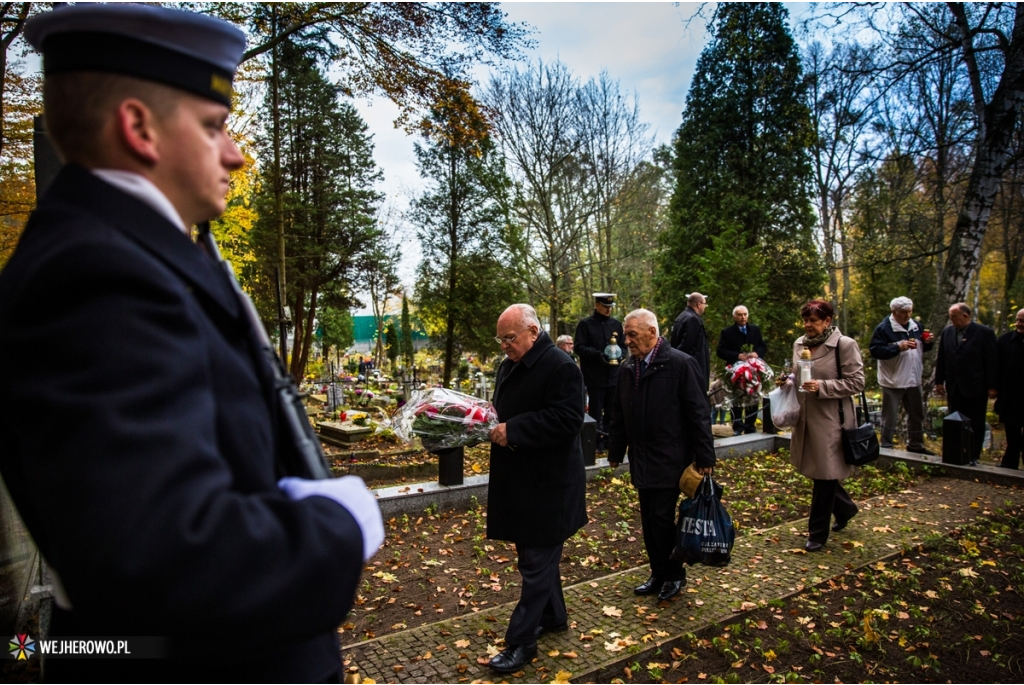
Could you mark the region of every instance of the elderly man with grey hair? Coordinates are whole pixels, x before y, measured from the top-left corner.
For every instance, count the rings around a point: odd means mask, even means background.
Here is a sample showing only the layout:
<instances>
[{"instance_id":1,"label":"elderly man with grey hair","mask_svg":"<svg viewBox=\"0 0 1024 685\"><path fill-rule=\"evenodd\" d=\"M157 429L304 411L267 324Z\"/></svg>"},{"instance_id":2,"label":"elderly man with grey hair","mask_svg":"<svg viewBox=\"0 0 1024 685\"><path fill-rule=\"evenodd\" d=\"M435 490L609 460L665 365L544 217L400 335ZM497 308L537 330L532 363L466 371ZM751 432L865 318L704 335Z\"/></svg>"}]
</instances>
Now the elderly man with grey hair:
<instances>
[{"instance_id":1,"label":"elderly man with grey hair","mask_svg":"<svg viewBox=\"0 0 1024 685\"><path fill-rule=\"evenodd\" d=\"M912 319L913 303L908 297L902 296L893 299L890 304L891 314L876 327L869 346L870 355L878 361L878 381L883 393L882 414L882 447L892 448L900 404L904 407L907 417L907 451L923 454L933 454L923 445L923 397L921 389L924 352L930 351L934 343L930 332L922 329L920 325Z\"/></svg>"},{"instance_id":2,"label":"elderly man with grey hair","mask_svg":"<svg viewBox=\"0 0 1024 685\"><path fill-rule=\"evenodd\" d=\"M656 595L661 602L673 598L687 581L682 562L670 558L675 545L675 511L680 492L678 484L685 468L693 462L703 473L710 473L716 460L710 424L710 409L706 396L707 384L698 360L674 348L660 335L657 319L648 309L637 309L625 316L624 329L626 342L631 354L622 367L614 393L609 400L609 464L618 466L628 449L631 480L638 492L643 536L650 563L651 577L633 591L639 595Z\"/></svg>"},{"instance_id":3,"label":"elderly man with grey hair","mask_svg":"<svg viewBox=\"0 0 1024 685\"><path fill-rule=\"evenodd\" d=\"M506 356L497 372L493 403L500 423L491 430L490 470L487 507L487 538L515 543L521 580L521 597L511 616L505 636L505 649L489 661L490 668L503 673L519 671L537 654L537 638L546 633L568 631L568 618L562 590L559 567L565 541L587 522L585 503L585 471L580 435L584 419L585 393L583 375L573 360L556 346L540 324L534 308L526 304L515 304L504 310L497 322L495 339Z\"/></svg>"}]
</instances>

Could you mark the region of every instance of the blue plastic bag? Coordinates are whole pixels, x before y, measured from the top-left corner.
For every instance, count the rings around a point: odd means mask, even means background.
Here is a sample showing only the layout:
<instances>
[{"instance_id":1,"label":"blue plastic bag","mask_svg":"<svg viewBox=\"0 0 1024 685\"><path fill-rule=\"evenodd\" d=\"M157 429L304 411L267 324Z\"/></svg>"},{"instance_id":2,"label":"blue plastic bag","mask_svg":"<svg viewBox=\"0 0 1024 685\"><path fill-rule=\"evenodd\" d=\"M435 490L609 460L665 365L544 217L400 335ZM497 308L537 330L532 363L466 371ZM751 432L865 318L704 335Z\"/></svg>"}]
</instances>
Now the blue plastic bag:
<instances>
[{"instance_id":1,"label":"blue plastic bag","mask_svg":"<svg viewBox=\"0 0 1024 685\"><path fill-rule=\"evenodd\" d=\"M705 475L693 498L686 498L680 503L677 524L677 544L672 555L672 559L681 559L684 563L692 565L699 564L716 567L722 567L729 564L736 533L731 518L720 500L721 488L715 483L710 475Z\"/></svg>"}]
</instances>

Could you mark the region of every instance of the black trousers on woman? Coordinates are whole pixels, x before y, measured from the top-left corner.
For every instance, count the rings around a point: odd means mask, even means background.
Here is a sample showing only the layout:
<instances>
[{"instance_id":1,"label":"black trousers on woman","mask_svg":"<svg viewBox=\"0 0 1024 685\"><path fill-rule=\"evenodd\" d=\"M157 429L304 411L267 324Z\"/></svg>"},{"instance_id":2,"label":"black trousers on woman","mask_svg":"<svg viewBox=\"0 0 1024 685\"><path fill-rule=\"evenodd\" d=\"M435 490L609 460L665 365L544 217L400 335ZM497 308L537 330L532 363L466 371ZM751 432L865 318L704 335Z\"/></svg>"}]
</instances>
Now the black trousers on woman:
<instances>
[{"instance_id":1,"label":"black trousers on woman","mask_svg":"<svg viewBox=\"0 0 1024 685\"><path fill-rule=\"evenodd\" d=\"M810 542L823 544L827 541L831 528L833 514L838 523L845 522L854 517L859 510L857 506L838 480L820 480L814 479L811 506L808 526L809 534L808 538Z\"/></svg>"}]
</instances>

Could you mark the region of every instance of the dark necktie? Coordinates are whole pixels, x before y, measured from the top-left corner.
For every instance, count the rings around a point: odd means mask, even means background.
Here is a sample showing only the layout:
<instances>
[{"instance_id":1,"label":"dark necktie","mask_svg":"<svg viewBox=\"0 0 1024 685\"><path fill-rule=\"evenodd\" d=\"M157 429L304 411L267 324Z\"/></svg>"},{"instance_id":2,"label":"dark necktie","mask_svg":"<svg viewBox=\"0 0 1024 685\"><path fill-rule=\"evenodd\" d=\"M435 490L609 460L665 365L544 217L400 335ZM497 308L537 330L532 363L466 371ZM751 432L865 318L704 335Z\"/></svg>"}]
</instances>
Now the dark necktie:
<instances>
[{"instance_id":1,"label":"dark necktie","mask_svg":"<svg viewBox=\"0 0 1024 685\"><path fill-rule=\"evenodd\" d=\"M745 336L747 334L747 330L746 326L742 326L744 327L740 327L740 329L741 333Z\"/></svg>"}]
</instances>

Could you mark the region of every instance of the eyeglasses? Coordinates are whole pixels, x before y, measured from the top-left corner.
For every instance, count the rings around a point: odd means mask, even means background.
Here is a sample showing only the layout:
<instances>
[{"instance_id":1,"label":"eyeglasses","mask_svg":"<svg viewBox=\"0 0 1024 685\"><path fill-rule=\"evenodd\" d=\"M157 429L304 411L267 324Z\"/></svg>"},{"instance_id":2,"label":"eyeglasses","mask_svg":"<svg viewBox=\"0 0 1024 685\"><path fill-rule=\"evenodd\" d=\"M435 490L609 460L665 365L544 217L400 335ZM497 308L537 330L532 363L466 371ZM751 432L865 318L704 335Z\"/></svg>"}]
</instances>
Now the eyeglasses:
<instances>
[{"instance_id":1,"label":"eyeglasses","mask_svg":"<svg viewBox=\"0 0 1024 685\"><path fill-rule=\"evenodd\" d=\"M510 336L500 337L494 337L495 342L499 344L499 346L509 344L507 345L511 345L518 336L524 332L530 328L528 327L523 329L515 334Z\"/></svg>"}]
</instances>

